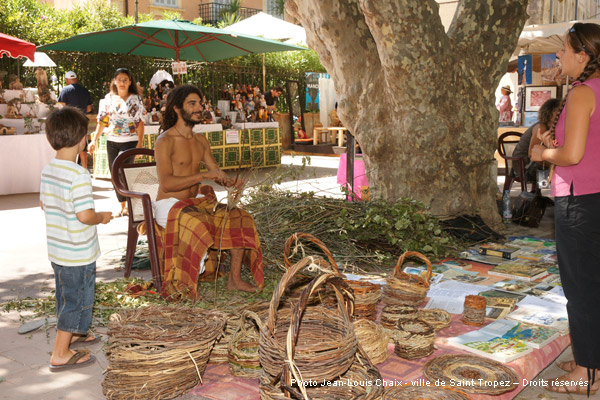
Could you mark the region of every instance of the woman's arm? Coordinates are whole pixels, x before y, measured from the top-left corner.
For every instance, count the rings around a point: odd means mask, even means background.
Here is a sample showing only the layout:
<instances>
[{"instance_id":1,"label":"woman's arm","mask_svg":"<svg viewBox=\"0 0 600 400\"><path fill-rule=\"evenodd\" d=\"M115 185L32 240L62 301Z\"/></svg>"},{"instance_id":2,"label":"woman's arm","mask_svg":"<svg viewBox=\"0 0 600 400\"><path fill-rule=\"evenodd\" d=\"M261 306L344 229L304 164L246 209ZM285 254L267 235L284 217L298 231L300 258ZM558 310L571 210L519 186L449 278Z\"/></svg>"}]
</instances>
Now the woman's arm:
<instances>
[{"instance_id":1,"label":"woman's arm","mask_svg":"<svg viewBox=\"0 0 600 400\"><path fill-rule=\"evenodd\" d=\"M568 166L578 164L583 157L587 140L590 118L595 109L595 97L592 89L584 85L580 85L570 91L566 106L565 136L563 146L553 149L538 145L533 147L532 152L532 160L537 161L547 161L553 164L561 166Z\"/></svg>"},{"instance_id":2,"label":"woman's arm","mask_svg":"<svg viewBox=\"0 0 600 400\"><path fill-rule=\"evenodd\" d=\"M532 150L535 145L537 145L541 144L541 140L539 136L544 132L548 130L548 129L544 124L540 123L534 127L531 137L528 150L528 157L531 159Z\"/></svg>"},{"instance_id":3,"label":"woman's arm","mask_svg":"<svg viewBox=\"0 0 600 400\"><path fill-rule=\"evenodd\" d=\"M142 148L143 146L144 133L144 129L145 125L144 126L144 121L140 121L137 126L137 130L138 142L136 147L138 148Z\"/></svg>"},{"instance_id":4,"label":"woman's arm","mask_svg":"<svg viewBox=\"0 0 600 400\"><path fill-rule=\"evenodd\" d=\"M88 150L90 154L94 154L95 146L96 142L102 133L103 130L107 125L100 121L97 121L97 124L96 129L92 137L91 143L88 146Z\"/></svg>"}]
</instances>

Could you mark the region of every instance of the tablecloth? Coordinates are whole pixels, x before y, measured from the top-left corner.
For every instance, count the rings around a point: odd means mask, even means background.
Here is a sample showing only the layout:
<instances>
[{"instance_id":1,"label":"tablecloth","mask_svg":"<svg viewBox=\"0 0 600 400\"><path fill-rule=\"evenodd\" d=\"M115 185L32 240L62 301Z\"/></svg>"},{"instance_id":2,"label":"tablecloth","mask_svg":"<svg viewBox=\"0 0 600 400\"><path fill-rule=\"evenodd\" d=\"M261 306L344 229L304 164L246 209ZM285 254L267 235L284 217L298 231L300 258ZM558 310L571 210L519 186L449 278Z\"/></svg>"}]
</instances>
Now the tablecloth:
<instances>
[{"instance_id":1,"label":"tablecloth","mask_svg":"<svg viewBox=\"0 0 600 400\"><path fill-rule=\"evenodd\" d=\"M354 162L354 188L353 192L358 198L362 198L362 192L369 187L369 183L366 176L364 161L361 157L355 157ZM337 174L337 183L345 187L347 183L346 176L347 154L340 154L340 158L339 163Z\"/></svg>"},{"instance_id":2,"label":"tablecloth","mask_svg":"<svg viewBox=\"0 0 600 400\"><path fill-rule=\"evenodd\" d=\"M0 136L0 173L2 177L0 180L0 195L39 192L42 169L55 157L56 153L52 148L48 142L45 134L35 134L31 135L18 135Z\"/></svg>"}]
</instances>

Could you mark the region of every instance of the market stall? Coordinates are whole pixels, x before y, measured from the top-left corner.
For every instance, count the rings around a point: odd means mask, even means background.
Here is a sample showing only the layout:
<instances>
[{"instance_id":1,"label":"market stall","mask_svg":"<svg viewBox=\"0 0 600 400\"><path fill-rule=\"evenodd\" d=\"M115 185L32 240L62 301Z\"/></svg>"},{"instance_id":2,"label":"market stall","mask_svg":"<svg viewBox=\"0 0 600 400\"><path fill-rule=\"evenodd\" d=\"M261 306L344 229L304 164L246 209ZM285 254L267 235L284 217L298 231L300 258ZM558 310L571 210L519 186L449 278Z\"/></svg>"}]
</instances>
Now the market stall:
<instances>
[{"instance_id":1,"label":"market stall","mask_svg":"<svg viewBox=\"0 0 600 400\"><path fill-rule=\"evenodd\" d=\"M246 129L237 129L223 130L221 124L198 124L193 129L194 133L205 135L210 143L212 154L222 170L238 168L255 168L277 166L281 164L281 140L280 133L277 123L269 123L269 127L262 124L247 124ZM98 146L94 155L94 178L110 178L106 153L106 135L101 135ZM145 128L144 147L152 149L159 131L159 125L147 125Z\"/></svg>"}]
</instances>

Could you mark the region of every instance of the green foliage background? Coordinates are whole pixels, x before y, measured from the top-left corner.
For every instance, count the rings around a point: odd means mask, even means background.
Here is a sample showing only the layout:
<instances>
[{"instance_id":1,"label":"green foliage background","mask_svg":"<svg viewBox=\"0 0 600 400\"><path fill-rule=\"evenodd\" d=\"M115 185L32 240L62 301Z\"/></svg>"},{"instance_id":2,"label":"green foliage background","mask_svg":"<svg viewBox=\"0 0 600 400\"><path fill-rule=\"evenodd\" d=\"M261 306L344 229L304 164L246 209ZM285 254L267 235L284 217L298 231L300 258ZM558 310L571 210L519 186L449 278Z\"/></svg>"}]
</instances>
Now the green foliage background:
<instances>
[{"instance_id":1,"label":"green foliage background","mask_svg":"<svg viewBox=\"0 0 600 400\"><path fill-rule=\"evenodd\" d=\"M50 43L83 33L110 29L135 23L133 16L125 17L114 5L101 0L92 0L83 4L76 4L72 10L56 8L36 0L3 0L0 9L0 32L40 45ZM170 71L170 60L160 60L144 57L88 53L47 52L58 66L54 72L61 82L65 72L69 70L77 71L81 82L91 91L95 105L104 96L106 89L105 83L111 79L116 69L120 67L128 67L135 72L135 77L146 88L152 73L159 69ZM188 68L189 73L184 76L184 81L200 86L207 95L215 101L220 87L226 83L259 85L262 89L262 76L263 54L255 54L247 56L235 58L216 63L189 63ZM299 80L303 85L305 72L326 72L315 52L310 50L304 51L266 53L264 58L267 80L266 87L284 86L286 79ZM21 80L26 86L36 85L32 72L25 68L18 68L24 61L3 57L0 61L0 68L14 75L19 70ZM164 14L164 19L179 18L179 13L168 12ZM281 112L287 110L286 99L282 98L278 103ZM138 22L152 20L152 14L141 14ZM202 23L198 18L194 23Z\"/></svg>"}]
</instances>

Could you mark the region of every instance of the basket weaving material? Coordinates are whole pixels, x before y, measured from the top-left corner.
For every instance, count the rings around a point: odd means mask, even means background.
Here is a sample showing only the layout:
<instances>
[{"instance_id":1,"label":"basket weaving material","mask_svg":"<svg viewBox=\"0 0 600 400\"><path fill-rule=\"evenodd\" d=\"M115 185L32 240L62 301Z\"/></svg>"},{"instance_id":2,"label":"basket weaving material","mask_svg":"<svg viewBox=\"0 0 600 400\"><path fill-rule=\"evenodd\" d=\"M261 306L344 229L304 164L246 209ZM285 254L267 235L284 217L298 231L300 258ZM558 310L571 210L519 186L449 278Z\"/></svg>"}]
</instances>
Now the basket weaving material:
<instances>
[{"instance_id":1,"label":"basket weaving material","mask_svg":"<svg viewBox=\"0 0 600 400\"><path fill-rule=\"evenodd\" d=\"M170 399L181 395L198 384L205 369L214 341L222 332L226 316L220 312L186 307L151 306L132 310L127 310L112 315L109 324L109 344L106 351L108 360L108 365L102 386L104 395L109 399Z\"/></svg>"},{"instance_id":2,"label":"basket weaving material","mask_svg":"<svg viewBox=\"0 0 600 400\"><path fill-rule=\"evenodd\" d=\"M427 362L424 367L424 373L428 380L432 382L439 380L445 382L446 386L451 386L452 381L456 384L461 383L461 389L468 393L494 395L498 395L515 389L519 383L519 375L511 368L493 360L473 355L453 354L447 354L433 359Z\"/></svg>"},{"instance_id":3,"label":"basket weaving material","mask_svg":"<svg viewBox=\"0 0 600 400\"><path fill-rule=\"evenodd\" d=\"M229 343L229 352L228 356L229 366L229 371L235 376L247 378L258 378L262 370L259 359L258 352L258 345L259 335L258 328L260 319L259 315L251 311L245 311L238 322L238 326Z\"/></svg>"},{"instance_id":4,"label":"basket weaving material","mask_svg":"<svg viewBox=\"0 0 600 400\"><path fill-rule=\"evenodd\" d=\"M431 263L427 257L420 253L412 251L408 251L400 256L396 265L393 276L387 279L384 289L383 298L384 302L389 305L393 304L398 305L419 306L427 296L429 288L429 283L432 273L432 267ZM426 278L403 272L401 268L405 260L410 257L415 257L424 261L427 266Z\"/></svg>"},{"instance_id":5,"label":"basket weaving material","mask_svg":"<svg viewBox=\"0 0 600 400\"><path fill-rule=\"evenodd\" d=\"M411 360L425 357L431 355L434 350L434 343L436 335L434 329L426 322L417 318L410 320L402 320L398 321L398 331L394 332L395 350L395 354L402 358Z\"/></svg>"},{"instance_id":6,"label":"basket weaving material","mask_svg":"<svg viewBox=\"0 0 600 400\"><path fill-rule=\"evenodd\" d=\"M267 374L263 373L260 378L259 383L260 396L261 400L275 400L304 399L309 398L313 400L380 400L384 389L381 383L382 378L379 372L364 353L359 350L356 354L353 364L347 372L336 380L330 381L331 385L324 385L320 382L313 381L305 387L307 396L303 396L298 390L298 388L283 385L289 390L290 396L286 396L283 390L279 377L273 378ZM347 384L352 381L352 385ZM359 382L355 386L354 382Z\"/></svg>"},{"instance_id":7,"label":"basket weaving material","mask_svg":"<svg viewBox=\"0 0 600 400\"><path fill-rule=\"evenodd\" d=\"M451 388L435 386L422 386L404 385L402 386L398 386L386 388L383 396L383 400L413 400L417 399L438 400L467 400L471 398L468 395L461 391Z\"/></svg>"},{"instance_id":8,"label":"basket weaving material","mask_svg":"<svg viewBox=\"0 0 600 400\"><path fill-rule=\"evenodd\" d=\"M451 315L447 311L439 309L418 309L416 316L420 319L426 322L433 327L436 332L445 328L449 326L451 322Z\"/></svg>"},{"instance_id":9,"label":"basket weaving material","mask_svg":"<svg viewBox=\"0 0 600 400\"><path fill-rule=\"evenodd\" d=\"M381 326L369 320L364 319L360 319L353 322L358 342L373 364L378 364L387 360L388 356L387 346L390 339Z\"/></svg>"},{"instance_id":10,"label":"basket weaving material","mask_svg":"<svg viewBox=\"0 0 600 400\"><path fill-rule=\"evenodd\" d=\"M278 376L287 363L286 358L289 329L293 338L297 338L292 345L292 352L295 367L304 380L322 381L336 378L346 372L352 364L357 347L357 341L349 315L353 308L353 296L350 289L338 275L330 273L319 276L309 284L300 297L299 301L288 318L285 312L277 313L281 296L292 277L303 268L311 264L313 258L307 257L291 267L284 275L275 289L270 305L268 317L264 326L260 326L259 357L263 369L271 376ZM307 307L308 300L321 285L334 285L339 303L336 310L326 308L321 306Z\"/></svg>"},{"instance_id":11,"label":"basket weaving material","mask_svg":"<svg viewBox=\"0 0 600 400\"><path fill-rule=\"evenodd\" d=\"M417 317L417 311L416 307L411 306L397 305L387 305L383 307L382 312L380 318L380 322L383 328L389 331L395 330L400 319L413 319Z\"/></svg>"},{"instance_id":12,"label":"basket weaving material","mask_svg":"<svg viewBox=\"0 0 600 400\"><path fill-rule=\"evenodd\" d=\"M377 305L382 296L381 291L381 286L367 281L345 280L352 290L355 298L355 302L354 317L357 319L367 319L373 321L375 321L377 313Z\"/></svg>"}]
</instances>

